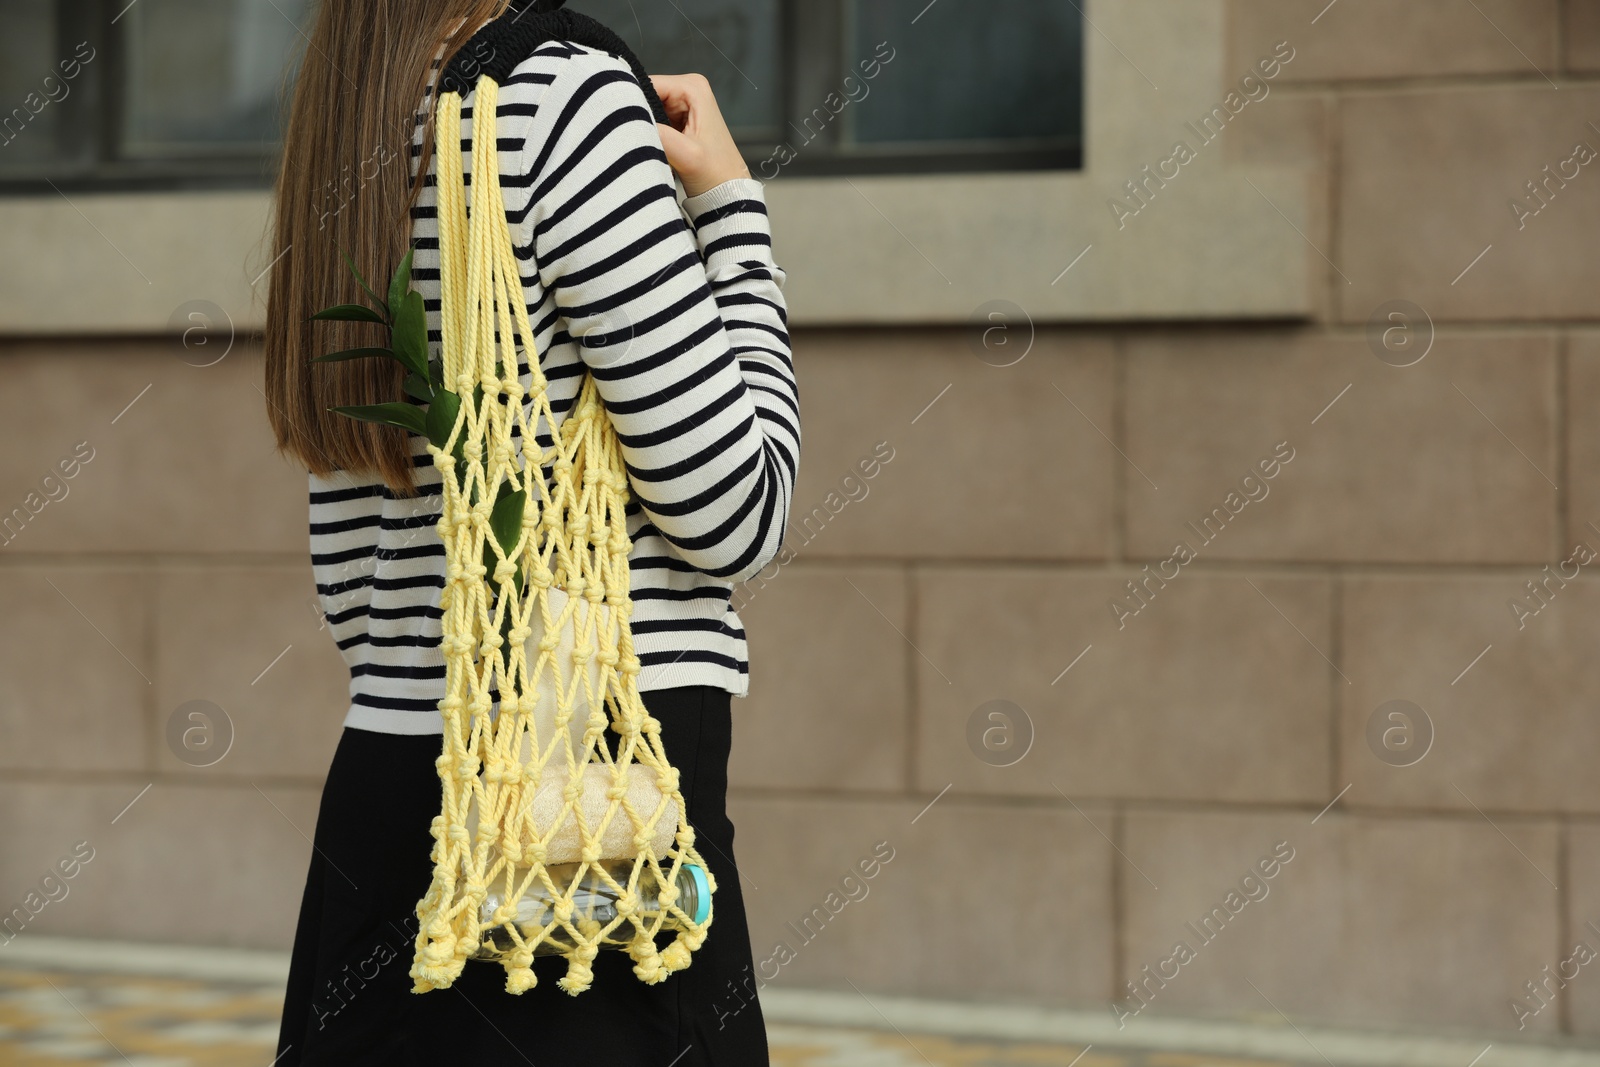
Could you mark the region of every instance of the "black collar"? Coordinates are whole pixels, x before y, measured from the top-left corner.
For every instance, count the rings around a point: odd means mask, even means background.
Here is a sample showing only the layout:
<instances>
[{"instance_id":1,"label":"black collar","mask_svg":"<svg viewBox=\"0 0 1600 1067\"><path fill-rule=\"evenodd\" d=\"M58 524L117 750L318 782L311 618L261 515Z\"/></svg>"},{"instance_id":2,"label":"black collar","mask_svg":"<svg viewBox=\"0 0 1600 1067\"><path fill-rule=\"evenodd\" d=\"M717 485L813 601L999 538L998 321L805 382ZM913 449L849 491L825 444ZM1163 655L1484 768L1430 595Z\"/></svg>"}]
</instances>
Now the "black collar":
<instances>
[{"instance_id":1,"label":"black collar","mask_svg":"<svg viewBox=\"0 0 1600 1067\"><path fill-rule=\"evenodd\" d=\"M565 41L596 48L626 62L638 80L657 123L669 123L665 109L638 57L617 34L590 16L561 8L566 0L512 0L506 12L477 31L455 55L440 76L440 92L456 91L464 96L484 74L503 84L515 66L549 41Z\"/></svg>"}]
</instances>

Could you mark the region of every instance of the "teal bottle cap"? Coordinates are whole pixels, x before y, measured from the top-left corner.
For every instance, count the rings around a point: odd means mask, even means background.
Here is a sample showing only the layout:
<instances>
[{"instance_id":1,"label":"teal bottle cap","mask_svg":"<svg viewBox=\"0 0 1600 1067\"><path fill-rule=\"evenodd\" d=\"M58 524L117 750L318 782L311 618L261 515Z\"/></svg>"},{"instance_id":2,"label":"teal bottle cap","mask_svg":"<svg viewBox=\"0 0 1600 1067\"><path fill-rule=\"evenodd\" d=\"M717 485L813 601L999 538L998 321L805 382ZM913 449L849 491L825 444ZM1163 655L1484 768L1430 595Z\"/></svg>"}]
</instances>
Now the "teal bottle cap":
<instances>
[{"instance_id":1,"label":"teal bottle cap","mask_svg":"<svg viewBox=\"0 0 1600 1067\"><path fill-rule=\"evenodd\" d=\"M688 871L694 881L696 896L697 909L694 915L694 922L698 925L704 923L709 916L711 907L711 890L704 869L697 864L684 864L684 868Z\"/></svg>"}]
</instances>

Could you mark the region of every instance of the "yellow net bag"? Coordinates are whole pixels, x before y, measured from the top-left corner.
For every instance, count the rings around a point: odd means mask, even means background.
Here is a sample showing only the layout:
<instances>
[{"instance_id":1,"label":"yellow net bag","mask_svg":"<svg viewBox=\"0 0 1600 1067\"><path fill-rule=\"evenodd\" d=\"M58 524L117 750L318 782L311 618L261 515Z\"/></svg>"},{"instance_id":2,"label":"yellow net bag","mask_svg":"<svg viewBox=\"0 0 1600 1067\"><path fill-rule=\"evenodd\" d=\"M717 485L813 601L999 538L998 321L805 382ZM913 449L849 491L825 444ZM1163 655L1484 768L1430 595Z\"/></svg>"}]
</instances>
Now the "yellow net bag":
<instances>
[{"instance_id":1,"label":"yellow net bag","mask_svg":"<svg viewBox=\"0 0 1600 1067\"><path fill-rule=\"evenodd\" d=\"M625 505L628 487L620 446L591 375L584 376L576 402L559 426L552 415L501 197L495 127L498 84L485 75L477 81L471 144L471 207L452 132L461 129L461 94L446 91L437 98L438 205L443 383L463 399L447 443L427 445L442 476L443 509L437 528L447 550L447 582L440 597L447 692L442 700L441 813L432 821L434 881L415 909L420 923L411 975L417 993L448 986L493 937L511 994L534 987L534 954L556 953L569 960L559 986L574 996L592 984L591 962L605 945L627 950L639 980L652 984L687 966L707 935L715 882L696 851L677 777L640 697L632 635ZM496 502L509 493L521 493L520 532L507 552L490 528ZM612 916L603 923L579 903L581 881L617 897ZM692 912L680 906L680 867L704 871L702 898ZM513 449L514 425L524 450L541 453L535 430L541 415L554 443L536 462ZM549 903L531 922L518 909L525 896L538 893ZM520 338L532 377L525 404L515 346ZM614 757L602 736L609 724L617 737ZM499 713L492 715L491 689L498 685ZM658 948L657 935L674 931L670 944ZM641 907L648 888L657 906Z\"/></svg>"}]
</instances>

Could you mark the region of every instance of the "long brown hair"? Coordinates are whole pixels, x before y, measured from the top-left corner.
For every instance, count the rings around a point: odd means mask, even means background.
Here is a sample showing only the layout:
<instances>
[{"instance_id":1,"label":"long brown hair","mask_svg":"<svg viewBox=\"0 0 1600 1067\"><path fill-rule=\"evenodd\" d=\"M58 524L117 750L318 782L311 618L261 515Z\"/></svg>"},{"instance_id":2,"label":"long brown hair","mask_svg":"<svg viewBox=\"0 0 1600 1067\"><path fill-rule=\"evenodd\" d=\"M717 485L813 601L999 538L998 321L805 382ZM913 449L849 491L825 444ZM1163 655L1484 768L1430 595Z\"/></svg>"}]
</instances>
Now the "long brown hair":
<instances>
[{"instance_id":1,"label":"long brown hair","mask_svg":"<svg viewBox=\"0 0 1600 1067\"><path fill-rule=\"evenodd\" d=\"M338 469L380 477L394 492L412 496L416 487L407 431L360 421L328 410L331 406L401 401L404 372L396 361L374 357L312 364L313 356L341 349L383 344L383 328L371 324L306 321L308 316L332 304L367 302L339 254L347 251L375 291L384 298L388 278L410 245L412 207L420 190L433 146L432 113L427 118L416 180L410 176L409 159L418 111L434 59L442 45L446 63L482 24L504 12L511 0L322 0L294 87L276 184L264 346L267 411L279 452L296 458L311 472L324 476Z\"/></svg>"}]
</instances>

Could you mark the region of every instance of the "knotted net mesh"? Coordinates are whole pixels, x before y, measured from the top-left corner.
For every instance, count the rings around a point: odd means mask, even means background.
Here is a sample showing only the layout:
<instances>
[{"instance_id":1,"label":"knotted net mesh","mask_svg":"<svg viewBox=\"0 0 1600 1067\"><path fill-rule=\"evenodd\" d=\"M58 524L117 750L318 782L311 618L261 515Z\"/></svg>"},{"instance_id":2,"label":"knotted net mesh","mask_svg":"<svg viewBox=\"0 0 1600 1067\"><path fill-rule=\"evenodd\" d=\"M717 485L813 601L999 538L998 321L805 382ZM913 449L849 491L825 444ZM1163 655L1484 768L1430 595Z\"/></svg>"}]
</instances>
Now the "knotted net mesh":
<instances>
[{"instance_id":1,"label":"knotted net mesh","mask_svg":"<svg viewBox=\"0 0 1600 1067\"><path fill-rule=\"evenodd\" d=\"M512 947L500 959L512 994L534 987L533 951L546 941L569 962L559 986L574 996L590 986L601 941L624 942L639 980L652 984L689 965L710 927L678 904L677 875L682 864L705 865L696 851L677 777L636 686L640 663L633 648L625 515L628 485L619 443L592 377L585 373L576 402L559 424L551 410L501 197L495 126L498 85L486 75L476 83L470 155L470 211L460 143L444 133L461 129L462 95L443 92L436 102L443 384L463 399L447 444L427 445L442 476L443 509L437 528L447 550L447 583L440 597L446 677L442 750L436 764L442 788L442 811L433 821L433 883L415 908L420 924L411 972L416 993L450 986L492 930ZM576 910L573 897L586 875L619 894L614 917L604 924ZM490 529L496 500L521 492L520 532L507 552ZM540 887L554 902L541 924L518 921L517 904ZM517 352L519 340L532 378L524 398ZM534 432L540 421L552 429L552 448L543 451ZM641 909L641 886L658 891L659 908ZM502 903L488 917L480 914L492 890ZM676 936L662 949L656 940L670 920ZM602 737L609 725L615 736L615 755Z\"/></svg>"}]
</instances>

